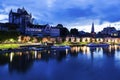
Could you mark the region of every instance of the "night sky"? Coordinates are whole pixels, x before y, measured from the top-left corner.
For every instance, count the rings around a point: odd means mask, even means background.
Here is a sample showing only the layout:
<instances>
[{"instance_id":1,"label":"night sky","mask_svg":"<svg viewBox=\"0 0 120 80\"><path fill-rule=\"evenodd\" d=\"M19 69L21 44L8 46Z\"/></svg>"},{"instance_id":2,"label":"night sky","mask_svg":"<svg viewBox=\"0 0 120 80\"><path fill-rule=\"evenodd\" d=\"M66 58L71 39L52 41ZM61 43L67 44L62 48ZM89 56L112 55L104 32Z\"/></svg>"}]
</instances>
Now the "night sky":
<instances>
[{"instance_id":1,"label":"night sky","mask_svg":"<svg viewBox=\"0 0 120 80\"><path fill-rule=\"evenodd\" d=\"M58 23L62 24L69 29L72 28L77 28L77 29L86 31L90 32L92 22L96 23L95 24L95 31L99 31L103 29L103 28L109 26L113 26L117 28L115 29L120 29L120 1L118 0L0 0L0 22L8 22L8 14L11 9L13 9L13 11L16 11L17 8L21 8L24 7L28 12L32 13L32 14L35 19L34 23L44 24L57 25Z\"/></svg>"}]
</instances>

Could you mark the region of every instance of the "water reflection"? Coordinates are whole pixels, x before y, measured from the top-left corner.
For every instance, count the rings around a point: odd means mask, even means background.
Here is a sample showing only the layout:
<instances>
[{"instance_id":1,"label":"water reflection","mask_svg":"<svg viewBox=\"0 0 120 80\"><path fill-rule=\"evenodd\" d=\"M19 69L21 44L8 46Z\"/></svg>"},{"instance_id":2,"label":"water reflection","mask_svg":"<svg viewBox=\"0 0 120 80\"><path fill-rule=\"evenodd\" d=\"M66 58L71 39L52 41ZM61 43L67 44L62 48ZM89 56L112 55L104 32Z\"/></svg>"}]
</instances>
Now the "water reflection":
<instances>
[{"instance_id":1,"label":"water reflection","mask_svg":"<svg viewBox=\"0 0 120 80\"><path fill-rule=\"evenodd\" d=\"M32 54L22 53L22 56L20 52L20 56L19 53L17 54L14 53L14 55L12 61L11 61L8 63L9 65L8 64L9 68L9 72L15 72L15 71L19 72L23 72L23 73L28 71L31 67L33 63ZM11 55L11 54L10 53L10 55Z\"/></svg>"},{"instance_id":2,"label":"water reflection","mask_svg":"<svg viewBox=\"0 0 120 80\"><path fill-rule=\"evenodd\" d=\"M12 51L10 54L10 62L12 62L14 54Z\"/></svg>"},{"instance_id":3,"label":"water reflection","mask_svg":"<svg viewBox=\"0 0 120 80\"><path fill-rule=\"evenodd\" d=\"M120 53L120 46L116 45L112 45L108 47L89 47L85 46L79 47L72 47L71 49L71 53L75 53L79 54L80 53L85 55L89 58L93 59L94 58L99 58L97 57L102 58L103 56L104 55L105 55L109 57L111 57L118 58ZM117 57L117 55L118 55L118 56Z\"/></svg>"},{"instance_id":4,"label":"water reflection","mask_svg":"<svg viewBox=\"0 0 120 80\"><path fill-rule=\"evenodd\" d=\"M56 60L58 62L62 62L62 60L68 60L69 57L79 57L79 55L82 55L87 56L85 57L92 60L97 59L102 59L104 57L113 57L113 59L118 60L120 60L120 46L114 45L112 45L108 47L89 47L85 46L77 47L71 47L71 48L69 51L68 49L60 51L58 50L49 50L37 51L33 51L17 52L13 52L2 54L0 54L0 66L2 66L8 64L9 70L9 72L13 72L15 71L20 72L24 72L24 73L28 71L33 65L34 62L36 61L40 61L49 62L51 60Z\"/></svg>"}]
</instances>

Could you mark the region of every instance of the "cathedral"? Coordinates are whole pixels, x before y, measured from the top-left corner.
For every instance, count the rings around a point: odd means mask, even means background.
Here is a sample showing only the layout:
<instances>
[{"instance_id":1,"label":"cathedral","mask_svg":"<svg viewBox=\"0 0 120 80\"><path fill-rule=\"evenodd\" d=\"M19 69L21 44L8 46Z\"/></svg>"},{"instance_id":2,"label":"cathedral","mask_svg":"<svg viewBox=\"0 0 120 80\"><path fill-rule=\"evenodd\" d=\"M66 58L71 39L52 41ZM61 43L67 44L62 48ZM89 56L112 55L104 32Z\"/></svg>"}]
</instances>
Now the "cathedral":
<instances>
[{"instance_id":1,"label":"cathedral","mask_svg":"<svg viewBox=\"0 0 120 80\"><path fill-rule=\"evenodd\" d=\"M60 35L60 32L58 28L50 26L49 24L43 25L33 24L33 19L31 13L28 13L24 8L24 6L22 9L18 8L16 12L13 12L12 9L9 13L9 22L7 23L0 23L0 30L3 31L12 31L10 30L14 31L12 30L20 32L22 34L34 36L38 36L42 37L47 36L51 36L56 37Z\"/></svg>"},{"instance_id":2,"label":"cathedral","mask_svg":"<svg viewBox=\"0 0 120 80\"><path fill-rule=\"evenodd\" d=\"M18 8L17 11L18 12L14 12L11 10L9 14L9 23L18 25L19 27L19 29L21 33L25 33L25 27L26 27L30 24L32 24L33 19L31 14L27 12L24 8L24 7L22 9Z\"/></svg>"},{"instance_id":3,"label":"cathedral","mask_svg":"<svg viewBox=\"0 0 120 80\"><path fill-rule=\"evenodd\" d=\"M11 10L9 13L9 22L5 23L0 23L0 31L17 31L24 35L37 36L42 37L47 36L51 36L56 37L60 35L60 31L57 27L53 27L48 24L44 25L33 24L33 19L31 14L29 13L23 8L22 9L18 8L16 12L15 12Z\"/></svg>"}]
</instances>

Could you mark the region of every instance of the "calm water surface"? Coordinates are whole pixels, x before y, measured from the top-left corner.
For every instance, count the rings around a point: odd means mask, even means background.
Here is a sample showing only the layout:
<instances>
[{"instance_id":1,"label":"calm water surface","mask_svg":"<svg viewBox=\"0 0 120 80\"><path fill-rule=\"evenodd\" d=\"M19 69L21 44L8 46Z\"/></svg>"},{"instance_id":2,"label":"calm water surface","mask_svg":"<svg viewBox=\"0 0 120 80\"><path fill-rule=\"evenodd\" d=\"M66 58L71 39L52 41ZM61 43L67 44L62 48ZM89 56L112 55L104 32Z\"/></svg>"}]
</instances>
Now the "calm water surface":
<instances>
[{"instance_id":1,"label":"calm water surface","mask_svg":"<svg viewBox=\"0 0 120 80\"><path fill-rule=\"evenodd\" d=\"M57 51L59 50L52 50L34 51L19 52L13 53L15 52L7 53L0 53L0 80L120 80L120 46L114 45L115 46L106 47L102 48L102 47L95 47L90 48L85 46L81 47L71 47L71 49L69 50Z\"/></svg>"}]
</instances>

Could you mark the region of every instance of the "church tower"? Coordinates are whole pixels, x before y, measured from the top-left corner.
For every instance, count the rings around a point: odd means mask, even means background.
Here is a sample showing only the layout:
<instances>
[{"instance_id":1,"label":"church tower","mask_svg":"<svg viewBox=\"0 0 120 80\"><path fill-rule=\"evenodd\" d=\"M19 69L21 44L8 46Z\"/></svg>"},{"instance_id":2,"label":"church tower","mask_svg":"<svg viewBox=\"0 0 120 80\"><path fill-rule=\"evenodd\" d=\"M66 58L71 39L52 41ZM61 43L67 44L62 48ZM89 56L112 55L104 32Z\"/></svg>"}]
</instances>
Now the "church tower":
<instances>
[{"instance_id":1,"label":"church tower","mask_svg":"<svg viewBox=\"0 0 120 80\"><path fill-rule=\"evenodd\" d=\"M94 21L92 24L91 32L92 34L95 33L94 30Z\"/></svg>"}]
</instances>

